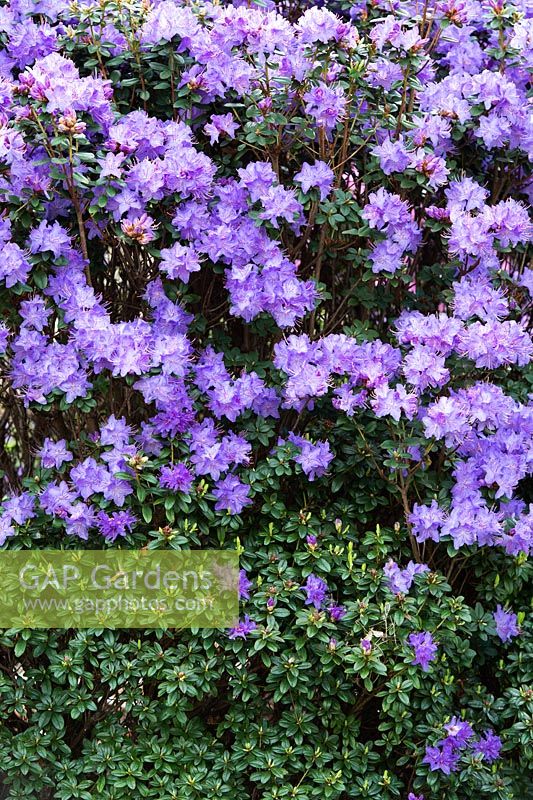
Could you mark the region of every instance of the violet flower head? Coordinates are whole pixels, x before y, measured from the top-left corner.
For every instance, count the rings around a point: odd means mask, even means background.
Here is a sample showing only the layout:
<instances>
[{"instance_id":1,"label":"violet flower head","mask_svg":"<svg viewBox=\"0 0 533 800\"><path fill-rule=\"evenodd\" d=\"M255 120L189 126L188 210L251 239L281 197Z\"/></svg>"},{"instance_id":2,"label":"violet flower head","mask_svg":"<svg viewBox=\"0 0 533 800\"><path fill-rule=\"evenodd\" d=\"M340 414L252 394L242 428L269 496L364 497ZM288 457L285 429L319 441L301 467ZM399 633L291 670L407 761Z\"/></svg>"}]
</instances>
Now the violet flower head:
<instances>
[{"instance_id":1,"label":"violet flower head","mask_svg":"<svg viewBox=\"0 0 533 800\"><path fill-rule=\"evenodd\" d=\"M447 775L456 770L460 755L455 752L453 745L450 741L446 740L442 745L433 747L431 746L426 747L426 751L422 762L429 765L430 770L435 771L440 771Z\"/></svg>"},{"instance_id":2,"label":"violet flower head","mask_svg":"<svg viewBox=\"0 0 533 800\"><path fill-rule=\"evenodd\" d=\"M312 188L318 188L321 201L325 200L330 192L334 177L333 171L324 161L317 161L313 164L304 162L300 171L294 176L294 180L300 184L303 192L307 193Z\"/></svg>"},{"instance_id":3,"label":"violet flower head","mask_svg":"<svg viewBox=\"0 0 533 800\"><path fill-rule=\"evenodd\" d=\"M56 259L64 255L70 246L70 237L64 229L55 221L51 226L44 219L37 228L33 229L30 233L29 240L30 250L33 254L47 251L51 251Z\"/></svg>"},{"instance_id":4,"label":"violet flower head","mask_svg":"<svg viewBox=\"0 0 533 800\"><path fill-rule=\"evenodd\" d=\"M419 542L423 542L428 539L439 542L440 534L442 526L446 519L445 514L436 501L433 499L429 506L425 506L415 503L412 511L409 517L409 521L412 526L414 536Z\"/></svg>"},{"instance_id":5,"label":"violet flower head","mask_svg":"<svg viewBox=\"0 0 533 800\"><path fill-rule=\"evenodd\" d=\"M310 481L325 474L331 461L334 457L328 442L321 441L314 444L303 437L291 433L287 439L300 448L300 452L294 456L294 461L300 465L303 471Z\"/></svg>"},{"instance_id":6,"label":"violet flower head","mask_svg":"<svg viewBox=\"0 0 533 800\"><path fill-rule=\"evenodd\" d=\"M2 247L2 260L0 264L0 280L5 280L6 287L10 288L19 283L25 282L31 270L31 266L25 254L17 244L9 242Z\"/></svg>"},{"instance_id":7,"label":"violet flower head","mask_svg":"<svg viewBox=\"0 0 533 800\"><path fill-rule=\"evenodd\" d=\"M0 518L0 546L4 545L5 541L10 537L15 535L16 531L12 524L9 516L2 515Z\"/></svg>"},{"instance_id":8,"label":"violet flower head","mask_svg":"<svg viewBox=\"0 0 533 800\"><path fill-rule=\"evenodd\" d=\"M30 519L34 518L36 515L34 511L35 503L35 497L28 492L24 492L17 494L12 495L7 499L3 501L3 516L4 516L19 525L24 525Z\"/></svg>"},{"instance_id":9,"label":"violet flower head","mask_svg":"<svg viewBox=\"0 0 533 800\"><path fill-rule=\"evenodd\" d=\"M250 486L241 482L237 476L230 474L218 482L213 490L213 494L217 501L214 508L218 511L226 511L232 514L239 514L246 506L251 504L252 501L248 494Z\"/></svg>"},{"instance_id":10,"label":"violet flower head","mask_svg":"<svg viewBox=\"0 0 533 800\"><path fill-rule=\"evenodd\" d=\"M155 224L153 219L145 213L140 216L129 219L123 220L121 224L122 230L126 236L142 245L147 244L154 239L154 232Z\"/></svg>"},{"instance_id":11,"label":"violet flower head","mask_svg":"<svg viewBox=\"0 0 533 800\"><path fill-rule=\"evenodd\" d=\"M499 758L502 745L501 739L490 730L488 730L483 735L473 746L473 752L477 755L481 755L484 761L491 763Z\"/></svg>"},{"instance_id":12,"label":"violet flower head","mask_svg":"<svg viewBox=\"0 0 533 800\"><path fill-rule=\"evenodd\" d=\"M306 593L307 596L305 602L306 605L312 605L317 609L322 609L328 589L326 582L314 574L310 574L306 580L306 584L302 587Z\"/></svg>"},{"instance_id":13,"label":"violet flower head","mask_svg":"<svg viewBox=\"0 0 533 800\"><path fill-rule=\"evenodd\" d=\"M96 515L94 509L82 502L78 502L72 506L65 520L65 530L67 535L74 535L83 540L87 540L89 535L89 529L95 525Z\"/></svg>"},{"instance_id":14,"label":"violet flower head","mask_svg":"<svg viewBox=\"0 0 533 800\"><path fill-rule=\"evenodd\" d=\"M239 638L246 639L248 635L252 632L257 629L257 624L253 621L252 621L248 615L245 615L244 619L239 621L235 627L231 628L228 634L228 638L233 640Z\"/></svg>"},{"instance_id":15,"label":"violet flower head","mask_svg":"<svg viewBox=\"0 0 533 800\"><path fill-rule=\"evenodd\" d=\"M497 634L502 642L507 642L512 638L520 634L520 630L517 621L517 616L513 611L505 612L499 603L496 610L493 614Z\"/></svg>"},{"instance_id":16,"label":"violet flower head","mask_svg":"<svg viewBox=\"0 0 533 800\"><path fill-rule=\"evenodd\" d=\"M268 188L264 194L260 197L264 210L259 214L259 218L270 222L275 228L279 228L279 221L284 220L290 223L300 223L302 214L302 206L296 198L295 191L290 189L286 189L280 185L276 185Z\"/></svg>"},{"instance_id":17,"label":"violet flower head","mask_svg":"<svg viewBox=\"0 0 533 800\"><path fill-rule=\"evenodd\" d=\"M124 510L108 514L101 510L96 516L96 524L101 534L112 543L119 537L123 537L132 531L135 525L138 521L136 517L130 511Z\"/></svg>"},{"instance_id":18,"label":"violet flower head","mask_svg":"<svg viewBox=\"0 0 533 800\"><path fill-rule=\"evenodd\" d=\"M319 126L323 127L328 131L332 131L344 114L347 100L343 90L339 87L330 87L322 81L319 85L314 87L303 95L303 99L305 103L305 113L314 119Z\"/></svg>"},{"instance_id":19,"label":"violet flower head","mask_svg":"<svg viewBox=\"0 0 533 800\"><path fill-rule=\"evenodd\" d=\"M312 43L321 42L326 43L331 40L339 41L348 33L350 26L328 9L323 7L313 6L304 11L299 20L296 27L298 38L303 43Z\"/></svg>"},{"instance_id":20,"label":"violet flower head","mask_svg":"<svg viewBox=\"0 0 533 800\"><path fill-rule=\"evenodd\" d=\"M219 142L220 135L229 139L234 139L236 130L240 127L235 121L231 113L226 114L220 115L213 114L210 119L210 122L204 126L204 132L209 136L211 146Z\"/></svg>"},{"instance_id":21,"label":"violet flower head","mask_svg":"<svg viewBox=\"0 0 533 800\"><path fill-rule=\"evenodd\" d=\"M328 612L330 616L331 621L335 622L341 620L345 616L347 612L345 607L341 605L333 605L328 607Z\"/></svg>"},{"instance_id":22,"label":"violet flower head","mask_svg":"<svg viewBox=\"0 0 533 800\"><path fill-rule=\"evenodd\" d=\"M447 183L447 177L449 173L445 159L428 153L421 147L416 152L411 155L409 166L424 175L428 180L428 184L433 188L437 188Z\"/></svg>"},{"instance_id":23,"label":"violet flower head","mask_svg":"<svg viewBox=\"0 0 533 800\"><path fill-rule=\"evenodd\" d=\"M162 467L160 473L160 485L165 488L189 494L193 483L194 477L187 467L182 463L176 463L176 464Z\"/></svg>"},{"instance_id":24,"label":"violet flower head","mask_svg":"<svg viewBox=\"0 0 533 800\"><path fill-rule=\"evenodd\" d=\"M424 631L410 634L408 638L409 645L414 648L414 657L410 664L416 665L420 665L424 671L428 671L430 662L435 660L438 649L434 642L430 632Z\"/></svg>"},{"instance_id":25,"label":"violet flower head","mask_svg":"<svg viewBox=\"0 0 533 800\"><path fill-rule=\"evenodd\" d=\"M459 749L466 746L468 742L474 735L474 731L469 723L454 716L451 718L450 722L444 725L444 729L447 733L447 737L444 741L450 741L455 748Z\"/></svg>"},{"instance_id":26,"label":"violet flower head","mask_svg":"<svg viewBox=\"0 0 533 800\"><path fill-rule=\"evenodd\" d=\"M2 355L7 351L10 334L10 330L4 323L0 322L0 355Z\"/></svg>"},{"instance_id":27,"label":"violet flower head","mask_svg":"<svg viewBox=\"0 0 533 800\"><path fill-rule=\"evenodd\" d=\"M49 438L45 438L39 453L41 460L41 464L44 469L48 469L52 468L59 469L65 462L73 461L73 454L66 448L66 441L62 439L55 442Z\"/></svg>"},{"instance_id":28,"label":"violet flower head","mask_svg":"<svg viewBox=\"0 0 533 800\"><path fill-rule=\"evenodd\" d=\"M239 585L238 587L239 599L250 599L250 589L253 585L251 580L248 579L247 575L246 570L240 568L239 575Z\"/></svg>"},{"instance_id":29,"label":"violet flower head","mask_svg":"<svg viewBox=\"0 0 533 800\"><path fill-rule=\"evenodd\" d=\"M391 558L384 567L383 572L387 579L388 588L395 594L407 594L409 591L416 575L429 571L429 567L425 564L418 564L409 560L407 567L402 570Z\"/></svg>"},{"instance_id":30,"label":"violet flower head","mask_svg":"<svg viewBox=\"0 0 533 800\"><path fill-rule=\"evenodd\" d=\"M173 279L178 279L185 283L188 282L190 274L199 271L201 268L198 256L194 248L176 242L169 248L161 250L161 254L162 260L160 265L160 269Z\"/></svg>"},{"instance_id":31,"label":"violet flower head","mask_svg":"<svg viewBox=\"0 0 533 800\"><path fill-rule=\"evenodd\" d=\"M379 160L382 171L387 175L389 175L394 172L403 172L409 163L410 157L401 139L394 141L388 138L381 144L373 148L372 152Z\"/></svg>"},{"instance_id":32,"label":"violet flower head","mask_svg":"<svg viewBox=\"0 0 533 800\"><path fill-rule=\"evenodd\" d=\"M360 646L362 650L365 655L370 655L372 651L372 646L371 639L367 637L360 639Z\"/></svg>"}]
</instances>

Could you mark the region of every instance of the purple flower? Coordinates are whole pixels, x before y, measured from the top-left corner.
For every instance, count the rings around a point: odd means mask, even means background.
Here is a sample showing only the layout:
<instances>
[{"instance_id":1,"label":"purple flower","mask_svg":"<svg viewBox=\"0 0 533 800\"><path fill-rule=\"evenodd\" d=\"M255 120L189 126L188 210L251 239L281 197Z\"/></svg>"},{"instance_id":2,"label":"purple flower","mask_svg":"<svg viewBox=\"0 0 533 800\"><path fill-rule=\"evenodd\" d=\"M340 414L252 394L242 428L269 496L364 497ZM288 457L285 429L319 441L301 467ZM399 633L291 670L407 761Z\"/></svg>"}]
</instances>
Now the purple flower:
<instances>
[{"instance_id":1,"label":"purple flower","mask_svg":"<svg viewBox=\"0 0 533 800\"><path fill-rule=\"evenodd\" d=\"M486 322L475 322L470 325L461 333L457 348L458 354L466 356L475 362L476 367L494 369L505 364L516 364L524 366L530 362L533 355L533 342L529 334L525 329L523 324L512 320L499 321L494 319Z\"/></svg>"},{"instance_id":2,"label":"purple flower","mask_svg":"<svg viewBox=\"0 0 533 800\"><path fill-rule=\"evenodd\" d=\"M487 279L474 279L466 277L453 285L455 293L454 300L454 316L464 320L478 316L482 321L498 320L506 316L509 310L507 301L500 289L496 289L491 286Z\"/></svg>"},{"instance_id":3,"label":"purple flower","mask_svg":"<svg viewBox=\"0 0 533 800\"><path fill-rule=\"evenodd\" d=\"M112 414L100 429L100 442L102 446L112 445L118 447L122 447L128 440L132 433L132 429L128 426L124 417L117 418Z\"/></svg>"},{"instance_id":4,"label":"purple flower","mask_svg":"<svg viewBox=\"0 0 533 800\"><path fill-rule=\"evenodd\" d=\"M517 623L517 615L511 611L507 612L503 610L502 606L498 604L496 610L493 614L497 634L502 641L503 642L507 642L512 638L520 634L520 630Z\"/></svg>"},{"instance_id":5,"label":"purple flower","mask_svg":"<svg viewBox=\"0 0 533 800\"><path fill-rule=\"evenodd\" d=\"M403 371L407 381L421 393L429 387L438 388L442 386L449 381L450 375L449 371L445 366L445 357L438 354L428 346L414 346L411 352L407 354L404 360L404 366Z\"/></svg>"},{"instance_id":6,"label":"purple flower","mask_svg":"<svg viewBox=\"0 0 533 800\"><path fill-rule=\"evenodd\" d=\"M483 208L485 201L488 196L488 191L470 177L466 177L458 181L457 180L451 181L444 191L448 202L448 209L454 212L455 217L456 212L465 211L469 212Z\"/></svg>"},{"instance_id":7,"label":"purple flower","mask_svg":"<svg viewBox=\"0 0 533 800\"><path fill-rule=\"evenodd\" d=\"M420 665L424 671L428 671L430 662L435 660L438 648L433 641L431 633L427 632L417 632L409 635L408 640L409 644L414 650L414 657L410 664L416 665Z\"/></svg>"},{"instance_id":8,"label":"purple flower","mask_svg":"<svg viewBox=\"0 0 533 800\"><path fill-rule=\"evenodd\" d=\"M240 180L240 184L248 190L252 202L255 202L261 198L276 181L276 175L269 162L252 162L244 168L237 169Z\"/></svg>"},{"instance_id":9,"label":"purple flower","mask_svg":"<svg viewBox=\"0 0 533 800\"><path fill-rule=\"evenodd\" d=\"M219 138L221 134L226 136L230 139L235 138L235 133L239 126L234 120L232 113L228 113L223 115L212 115L209 122L204 127L204 131L210 138L210 144L212 145L219 142Z\"/></svg>"},{"instance_id":10,"label":"purple flower","mask_svg":"<svg viewBox=\"0 0 533 800\"><path fill-rule=\"evenodd\" d=\"M111 476L107 468L97 463L94 458L89 457L72 469L70 473L70 477L81 497L86 500L95 494L104 494L110 485Z\"/></svg>"},{"instance_id":11,"label":"purple flower","mask_svg":"<svg viewBox=\"0 0 533 800\"><path fill-rule=\"evenodd\" d=\"M63 463L73 460L73 454L66 448L66 441L62 439L56 442L46 437L39 452L41 460L42 467L46 469L54 468L59 469Z\"/></svg>"},{"instance_id":12,"label":"purple flower","mask_svg":"<svg viewBox=\"0 0 533 800\"><path fill-rule=\"evenodd\" d=\"M303 437L294 434L290 434L288 438L294 444L300 448L300 452L294 456L294 461L301 465L302 469L310 481L325 474L330 463L334 457L328 442L319 442L314 444Z\"/></svg>"},{"instance_id":13,"label":"purple flower","mask_svg":"<svg viewBox=\"0 0 533 800\"><path fill-rule=\"evenodd\" d=\"M368 76L369 84L374 87L383 87L386 91L390 91L394 83L401 82L403 78L403 72L400 64L392 62L384 58L379 58L374 61L369 63L368 68Z\"/></svg>"},{"instance_id":14,"label":"purple flower","mask_svg":"<svg viewBox=\"0 0 533 800\"><path fill-rule=\"evenodd\" d=\"M381 144L373 148L372 154L378 157L382 171L387 175L389 175L394 172L403 172L409 163L410 157L401 138L395 141L388 138Z\"/></svg>"},{"instance_id":15,"label":"purple flower","mask_svg":"<svg viewBox=\"0 0 533 800\"><path fill-rule=\"evenodd\" d=\"M0 515L0 546L3 546L7 538L15 535L17 530L12 526L10 517L8 516Z\"/></svg>"},{"instance_id":16,"label":"purple flower","mask_svg":"<svg viewBox=\"0 0 533 800\"><path fill-rule=\"evenodd\" d=\"M454 750L452 742L445 740L442 745L433 747L429 746L426 749L425 755L422 762L428 764L432 771L441 771L447 775L456 770L460 756Z\"/></svg>"},{"instance_id":17,"label":"purple flower","mask_svg":"<svg viewBox=\"0 0 533 800\"><path fill-rule=\"evenodd\" d=\"M450 446L456 445L463 441L469 431L468 420L468 408L458 398L443 396L429 406L426 413L421 419L424 426L426 437L438 439L444 438L446 443Z\"/></svg>"},{"instance_id":18,"label":"purple flower","mask_svg":"<svg viewBox=\"0 0 533 800\"><path fill-rule=\"evenodd\" d=\"M42 331L47 323L50 315L51 311L46 305L44 300L38 296L30 300L22 301L20 305L20 314L23 319L22 327L32 328L38 331Z\"/></svg>"},{"instance_id":19,"label":"purple flower","mask_svg":"<svg viewBox=\"0 0 533 800\"><path fill-rule=\"evenodd\" d=\"M414 537L420 542L430 539L439 542L441 528L447 517L434 499L429 506L425 506L415 503L412 511L409 517L409 521L412 526Z\"/></svg>"},{"instance_id":20,"label":"purple flower","mask_svg":"<svg viewBox=\"0 0 533 800\"><path fill-rule=\"evenodd\" d=\"M411 155L409 166L413 168L427 177L429 186L436 188L446 184L449 171L443 158L427 153L423 148L419 148L415 153Z\"/></svg>"},{"instance_id":21,"label":"purple flower","mask_svg":"<svg viewBox=\"0 0 533 800\"><path fill-rule=\"evenodd\" d=\"M96 517L95 511L84 503L78 502L73 505L70 509L68 515L65 519L65 527L67 535L74 535L83 540L87 540L90 528L94 526Z\"/></svg>"},{"instance_id":22,"label":"purple flower","mask_svg":"<svg viewBox=\"0 0 533 800\"><path fill-rule=\"evenodd\" d=\"M70 490L65 480L59 483L53 482L48 484L41 494L39 500L42 509L48 514L54 515L61 519L67 517L73 504L76 499L76 494Z\"/></svg>"},{"instance_id":23,"label":"purple flower","mask_svg":"<svg viewBox=\"0 0 533 800\"><path fill-rule=\"evenodd\" d=\"M489 231L495 235L502 247L506 247L530 240L533 229L526 206L511 197L493 206L484 206L482 216L488 227Z\"/></svg>"},{"instance_id":24,"label":"purple flower","mask_svg":"<svg viewBox=\"0 0 533 800\"><path fill-rule=\"evenodd\" d=\"M161 259L160 269L168 275L172 279L178 279L185 283L188 282L190 274L200 270L200 262L197 254L192 247L182 245L176 242L170 248L161 250Z\"/></svg>"},{"instance_id":25,"label":"purple flower","mask_svg":"<svg viewBox=\"0 0 533 800\"><path fill-rule=\"evenodd\" d=\"M184 464L180 462L173 465L162 467L160 473L160 485L165 488L189 494L193 483L194 477Z\"/></svg>"},{"instance_id":26,"label":"purple flower","mask_svg":"<svg viewBox=\"0 0 533 800\"><path fill-rule=\"evenodd\" d=\"M252 581L248 579L245 569L240 569L239 574L239 585L238 590L240 599L249 599L250 595L249 591L252 586Z\"/></svg>"},{"instance_id":27,"label":"purple flower","mask_svg":"<svg viewBox=\"0 0 533 800\"><path fill-rule=\"evenodd\" d=\"M314 87L303 95L303 99L305 103L305 113L313 118L319 126L323 127L328 131L332 130L344 114L346 105L346 98L343 91L340 87L330 87L322 81L318 86Z\"/></svg>"},{"instance_id":28,"label":"purple flower","mask_svg":"<svg viewBox=\"0 0 533 800\"><path fill-rule=\"evenodd\" d=\"M448 241L448 248L451 253L458 254L461 258L470 255L480 257L482 256L487 257L490 253L492 249L494 237L489 231L489 224L480 216L475 216L465 213L453 218Z\"/></svg>"},{"instance_id":29,"label":"purple flower","mask_svg":"<svg viewBox=\"0 0 533 800\"><path fill-rule=\"evenodd\" d=\"M55 221L51 226L44 219L37 228L33 229L30 233L29 240L30 250L33 254L41 252L50 251L53 253L55 259L59 258L67 252L70 247L71 242L70 237L64 229Z\"/></svg>"},{"instance_id":30,"label":"purple flower","mask_svg":"<svg viewBox=\"0 0 533 800\"><path fill-rule=\"evenodd\" d=\"M341 605L333 605L328 607L328 611L330 616L331 621L335 622L341 620L345 616L347 612L345 607Z\"/></svg>"},{"instance_id":31,"label":"purple flower","mask_svg":"<svg viewBox=\"0 0 533 800\"><path fill-rule=\"evenodd\" d=\"M228 638L233 639L241 638L246 639L249 633L257 629L257 624L253 621L252 621L248 615L245 615L244 620L239 621L235 627L231 628L228 634Z\"/></svg>"},{"instance_id":32,"label":"purple flower","mask_svg":"<svg viewBox=\"0 0 533 800\"><path fill-rule=\"evenodd\" d=\"M213 490L213 494L217 500L215 506L215 510L220 511L226 511L231 514L239 514L246 506L251 504L252 502L248 495L250 486L241 482L235 475L230 474L225 478L217 483Z\"/></svg>"},{"instance_id":33,"label":"purple flower","mask_svg":"<svg viewBox=\"0 0 533 800\"><path fill-rule=\"evenodd\" d=\"M404 254L416 251L421 235L420 229L413 219L406 201L380 187L376 192L370 193L367 205L363 208L361 214L371 228L381 231L385 234L387 238L377 243L371 252L370 256L373 273L386 272L394 273L401 267Z\"/></svg>"},{"instance_id":34,"label":"purple flower","mask_svg":"<svg viewBox=\"0 0 533 800\"><path fill-rule=\"evenodd\" d=\"M513 529L507 533L502 535L500 539L500 543L504 548L506 552L512 555L518 555L521 551L527 555L533 551L533 513L531 513L525 515L518 521Z\"/></svg>"},{"instance_id":35,"label":"purple flower","mask_svg":"<svg viewBox=\"0 0 533 800\"><path fill-rule=\"evenodd\" d=\"M107 153L104 159L98 159L98 162L101 167L100 175L100 179L111 177L118 178L122 176L122 164L125 159L125 155L122 153Z\"/></svg>"},{"instance_id":36,"label":"purple flower","mask_svg":"<svg viewBox=\"0 0 533 800\"><path fill-rule=\"evenodd\" d=\"M154 239L154 220L146 214L141 214L143 215L122 221L121 227L125 235L131 239L143 245L148 243Z\"/></svg>"},{"instance_id":37,"label":"purple flower","mask_svg":"<svg viewBox=\"0 0 533 800\"><path fill-rule=\"evenodd\" d=\"M362 211L363 218L366 219L370 227L379 230L383 230L390 226L396 227L401 225L410 216L408 204L397 195L395 195L380 187L376 192L371 193L368 198L368 202Z\"/></svg>"},{"instance_id":38,"label":"purple flower","mask_svg":"<svg viewBox=\"0 0 533 800\"><path fill-rule=\"evenodd\" d=\"M129 511L125 510L108 514L101 510L96 516L96 524L101 534L112 543L119 537L124 537L128 533L132 531L134 526L138 521L136 517Z\"/></svg>"},{"instance_id":39,"label":"purple flower","mask_svg":"<svg viewBox=\"0 0 533 800\"><path fill-rule=\"evenodd\" d=\"M408 594L415 576L429 570L429 567L425 564L418 564L409 560L407 567L402 571L397 563L390 559L383 568L383 572L387 579L388 587L393 594Z\"/></svg>"},{"instance_id":40,"label":"purple flower","mask_svg":"<svg viewBox=\"0 0 533 800\"><path fill-rule=\"evenodd\" d=\"M19 283L25 282L31 270L31 266L23 252L17 244L10 242L2 246L2 258L0 264L0 280L5 280L6 287L10 288Z\"/></svg>"},{"instance_id":41,"label":"purple flower","mask_svg":"<svg viewBox=\"0 0 533 800\"><path fill-rule=\"evenodd\" d=\"M450 741L453 745L453 747L459 749L465 747L470 739L474 736L474 731L469 723L454 716L451 718L450 722L444 725L444 729L447 733L447 737L444 741Z\"/></svg>"},{"instance_id":42,"label":"purple flower","mask_svg":"<svg viewBox=\"0 0 533 800\"><path fill-rule=\"evenodd\" d=\"M330 192L334 176L333 170L323 161L317 161L313 164L306 162L303 163L300 172L295 175L294 180L300 184L303 192L307 193L313 187L318 188L320 193L320 200L325 200Z\"/></svg>"},{"instance_id":43,"label":"purple flower","mask_svg":"<svg viewBox=\"0 0 533 800\"><path fill-rule=\"evenodd\" d=\"M8 346L8 342L10 335L9 328L5 324L0 322L0 355L3 355L6 351Z\"/></svg>"},{"instance_id":44,"label":"purple flower","mask_svg":"<svg viewBox=\"0 0 533 800\"><path fill-rule=\"evenodd\" d=\"M24 492L19 495L14 495L3 501L3 511L2 518L8 518L19 525L24 525L30 519L36 516L34 511L35 501L35 497L28 492Z\"/></svg>"},{"instance_id":45,"label":"purple flower","mask_svg":"<svg viewBox=\"0 0 533 800\"><path fill-rule=\"evenodd\" d=\"M377 387L371 400L370 403L376 417L390 416L397 421L400 419L403 410L407 419L413 419L418 409L418 399L415 394L407 392L403 385L397 384L395 388L391 388L386 384Z\"/></svg>"},{"instance_id":46,"label":"purple flower","mask_svg":"<svg viewBox=\"0 0 533 800\"><path fill-rule=\"evenodd\" d=\"M305 10L299 19L296 27L299 38L301 42L311 44L317 42L326 43L331 40L339 41L344 36L348 33L350 26L344 22L330 10L325 8L312 7Z\"/></svg>"},{"instance_id":47,"label":"purple flower","mask_svg":"<svg viewBox=\"0 0 533 800\"><path fill-rule=\"evenodd\" d=\"M279 220L283 219L290 223L299 222L302 215L302 206L296 198L295 191L291 189L286 189L280 185L275 186L270 186L260 198L264 209L259 215L260 219L269 221L275 228L279 228Z\"/></svg>"},{"instance_id":48,"label":"purple flower","mask_svg":"<svg viewBox=\"0 0 533 800\"><path fill-rule=\"evenodd\" d=\"M171 3L163 2L154 7L143 26L141 36L144 44L158 44L161 40L170 41L175 37L193 37L198 34L199 24L197 18L189 7L174 7Z\"/></svg>"},{"instance_id":49,"label":"purple flower","mask_svg":"<svg viewBox=\"0 0 533 800\"><path fill-rule=\"evenodd\" d=\"M425 210L427 218L434 219L440 222L449 222L449 213L447 209L431 205L433 206L427 206Z\"/></svg>"},{"instance_id":50,"label":"purple flower","mask_svg":"<svg viewBox=\"0 0 533 800\"><path fill-rule=\"evenodd\" d=\"M312 605L317 609L321 609L325 600L328 589L326 582L314 574L310 574L306 580L306 584L302 587L306 593L305 605Z\"/></svg>"},{"instance_id":51,"label":"purple flower","mask_svg":"<svg viewBox=\"0 0 533 800\"><path fill-rule=\"evenodd\" d=\"M501 739L491 731L487 730L484 734L473 746L473 752L477 755L481 755L486 762L490 763L496 760L500 757L500 752L502 745Z\"/></svg>"}]
</instances>

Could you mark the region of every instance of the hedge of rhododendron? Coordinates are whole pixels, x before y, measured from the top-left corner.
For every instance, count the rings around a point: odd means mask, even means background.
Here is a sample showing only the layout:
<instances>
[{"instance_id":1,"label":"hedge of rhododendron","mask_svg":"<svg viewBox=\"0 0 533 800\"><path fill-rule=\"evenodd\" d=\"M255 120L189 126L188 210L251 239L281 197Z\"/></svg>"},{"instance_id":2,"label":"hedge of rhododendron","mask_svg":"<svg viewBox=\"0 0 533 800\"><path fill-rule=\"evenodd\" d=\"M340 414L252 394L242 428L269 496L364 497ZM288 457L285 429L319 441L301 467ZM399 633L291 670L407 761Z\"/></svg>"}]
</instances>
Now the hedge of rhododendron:
<instances>
[{"instance_id":1,"label":"hedge of rhododendron","mask_svg":"<svg viewBox=\"0 0 533 800\"><path fill-rule=\"evenodd\" d=\"M9 798L290 800L526 798L533 761L533 708L530 581L533 526L533 274L531 252L533 6L528 0L380 0L310 4L159 0L9 0L0 7L0 411L1 543L4 549L137 547L238 549L242 616L232 630L7 630L0 634L0 796Z\"/></svg>"}]
</instances>

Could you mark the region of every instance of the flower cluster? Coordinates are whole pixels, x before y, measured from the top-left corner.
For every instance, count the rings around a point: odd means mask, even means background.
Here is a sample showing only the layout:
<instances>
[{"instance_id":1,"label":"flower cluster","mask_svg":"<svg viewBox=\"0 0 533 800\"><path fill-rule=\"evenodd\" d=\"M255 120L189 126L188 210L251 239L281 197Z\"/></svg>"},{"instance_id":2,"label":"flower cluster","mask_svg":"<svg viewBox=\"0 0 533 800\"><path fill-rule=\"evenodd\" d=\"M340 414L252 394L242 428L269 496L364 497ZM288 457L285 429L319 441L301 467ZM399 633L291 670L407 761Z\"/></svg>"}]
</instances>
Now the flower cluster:
<instances>
[{"instance_id":1,"label":"flower cluster","mask_svg":"<svg viewBox=\"0 0 533 800\"><path fill-rule=\"evenodd\" d=\"M457 771L460 767L461 759L469 754L488 763L495 761L499 758L502 743L499 737L490 730L485 731L477 740L472 726L466 721L454 717L443 727L446 733L445 738L439 741L436 746L428 746L423 761L428 764L431 770L439 770L446 774Z\"/></svg>"}]
</instances>

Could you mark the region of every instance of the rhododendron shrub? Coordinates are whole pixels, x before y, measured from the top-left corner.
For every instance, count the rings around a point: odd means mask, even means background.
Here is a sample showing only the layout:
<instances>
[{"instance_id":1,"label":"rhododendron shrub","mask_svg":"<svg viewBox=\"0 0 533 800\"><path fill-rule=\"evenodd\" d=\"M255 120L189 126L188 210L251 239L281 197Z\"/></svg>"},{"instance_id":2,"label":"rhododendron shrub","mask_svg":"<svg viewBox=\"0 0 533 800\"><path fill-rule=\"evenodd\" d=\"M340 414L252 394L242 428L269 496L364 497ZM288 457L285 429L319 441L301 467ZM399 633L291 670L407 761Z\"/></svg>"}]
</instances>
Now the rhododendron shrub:
<instances>
[{"instance_id":1,"label":"rhododendron shrub","mask_svg":"<svg viewBox=\"0 0 533 800\"><path fill-rule=\"evenodd\" d=\"M1 795L12 798L289 799L525 798L533 759L533 706L529 555L533 530L533 382L531 220L533 10L530 4L482 0L337 2L323 5L184 2L180 0L11 0L0 7L0 391L1 547L6 548L234 548L240 553L242 615L231 630L145 631L4 631L0 637Z\"/></svg>"}]
</instances>

